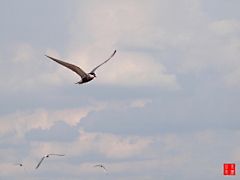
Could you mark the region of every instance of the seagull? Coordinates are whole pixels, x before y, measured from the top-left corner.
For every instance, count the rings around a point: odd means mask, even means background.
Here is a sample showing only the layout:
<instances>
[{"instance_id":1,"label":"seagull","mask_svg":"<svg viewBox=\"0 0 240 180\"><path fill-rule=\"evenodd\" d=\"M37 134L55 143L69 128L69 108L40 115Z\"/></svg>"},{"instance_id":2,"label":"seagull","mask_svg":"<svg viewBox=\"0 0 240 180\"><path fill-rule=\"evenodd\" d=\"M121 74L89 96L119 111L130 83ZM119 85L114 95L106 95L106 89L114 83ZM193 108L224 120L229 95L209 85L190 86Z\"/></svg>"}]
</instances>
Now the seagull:
<instances>
[{"instance_id":1,"label":"seagull","mask_svg":"<svg viewBox=\"0 0 240 180\"><path fill-rule=\"evenodd\" d=\"M38 168L44 159L45 158L47 158L51 155L61 156L65 156L66 155L56 154L47 154L49 155L45 155L41 160L37 166L36 169Z\"/></svg>"},{"instance_id":2,"label":"seagull","mask_svg":"<svg viewBox=\"0 0 240 180\"><path fill-rule=\"evenodd\" d=\"M25 171L27 173L26 169L25 169L22 164L18 163L14 164L13 163L13 167L15 165L18 165L24 168Z\"/></svg>"},{"instance_id":3,"label":"seagull","mask_svg":"<svg viewBox=\"0 0 240 180\"><path fill-rule=\"evenodd\" d=\"M97 165L93 167L99 167L103 168L103 170L106 174L107 176L108 174L104 166L102 165Z\"/></svg>"},{"instance_id":4,"label":"seagull","mask_svg":"<svg viewBox=\"0 0 240 180\"><path fill-rule=\"evenodd\" d=\"M95 71L101 66L108 61L115 55L116 51L116 49L111 56L105 61L101 64L96 67L89 73L84 72L82 69L77 66L74 65L60 60L54 58L46 55L45 56L62 65L65 66L65 67L70 69L76 73L81 77L81 80L78 82L74 84L81 84L86 83L90 81L96 77Z\"/></svg>"}]
</instances>

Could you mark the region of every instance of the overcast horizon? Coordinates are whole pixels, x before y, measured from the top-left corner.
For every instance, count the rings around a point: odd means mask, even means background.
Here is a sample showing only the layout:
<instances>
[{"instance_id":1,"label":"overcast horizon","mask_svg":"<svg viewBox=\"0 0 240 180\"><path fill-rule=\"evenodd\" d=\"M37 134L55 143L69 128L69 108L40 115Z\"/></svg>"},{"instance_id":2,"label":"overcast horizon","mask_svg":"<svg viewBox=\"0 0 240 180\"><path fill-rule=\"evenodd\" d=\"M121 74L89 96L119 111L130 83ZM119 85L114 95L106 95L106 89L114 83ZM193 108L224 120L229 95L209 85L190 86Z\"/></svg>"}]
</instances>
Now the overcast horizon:
<instances>
[{"instance_id":1,"label":"overcast horizon","mask_svg":"<svg viewBox=\"0 0 240 180\"><path fill-rule=\"evenodd\" d=\"M0 5L0 21L1 25L0 44L0 180L38 180L42 179L55 180L98 180L103 179L126 180L184 180L189 179L200 180L204 179L219 180L226 178L222 175L222 166L225 161L240 164L240 44L240 0L150 0L146 1L124 0L120 1L100 0L79 1L73 0L29 1L1 0ZM79 85L75 84L81 79L77 74L46 57L48 55L76 65L88 72L106 60L116 50L114 57L96 71L97 77L88 83ZM45 159L36 171L35 167L45 154L65 154L64 157L51 156ZM92 168L98 164L105 165L108 175L100 168ZM11 166L16 163L22 163L27 172L20 166Z\"/></svg>"}]
</instances>

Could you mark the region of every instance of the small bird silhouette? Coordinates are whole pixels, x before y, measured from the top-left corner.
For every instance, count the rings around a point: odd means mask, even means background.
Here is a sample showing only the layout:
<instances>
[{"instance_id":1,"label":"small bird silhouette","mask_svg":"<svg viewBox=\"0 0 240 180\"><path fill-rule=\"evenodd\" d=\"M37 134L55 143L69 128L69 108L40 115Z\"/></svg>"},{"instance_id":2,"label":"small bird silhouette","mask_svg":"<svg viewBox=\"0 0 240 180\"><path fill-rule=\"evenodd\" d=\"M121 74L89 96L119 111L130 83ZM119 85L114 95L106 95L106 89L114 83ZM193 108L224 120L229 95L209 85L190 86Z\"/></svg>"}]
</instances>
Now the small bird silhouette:
<instances>
[{"instance_id":1,"label":"small bird silhouette","mask_svg":"<svg viewBox=\"0 0 240 180\"><path fill-rule=\"evenodd\" d=\"M45 158L47 158L51 155L61 156L65 156L66 155L56 154L47 154L49 155L45 155L41 160L37 166L36 169L38 168L44 159Z\"/></svg>"},{"instance_id":2,"label":"small bird silhouette","mask_svg":"<svg viewBox=\"0 0 240 180\"><path fill-rule=\"evenodd\" d=\"M103 170L106 174L107 176L108 174L104 166L102 165L97 165L93 167L99 167L103 168Z\"/></svg>"},{"instance_id":3,"label":"small bird silhouette","mask_svg":"<svg viewBox=\"0 0 240 180\"><path fill-rule=\"evenodd\" d=\"M108 61L115 55L116 51L116 49L113 54L105 61L101 64L99 65L95 68L89 73L84 72L82 69L77 66L74 65L60 60L54 58L46 55L44 55L56 62L70 69L76 73L81 77L81 80L78 82L74 84L81 84L86 83L90 81L96 77L95 71L101 66Z\"/></svg>"},{"instance_id":4,"label":"small bird silhouette","mask_svg":"<svg viewBox=\"0 0 240 180\"><path fill-rule=\"evenodd\" d=\"M18 163L14 164L13 163L13 167L15 165L18 165L24 168L25 171L27 173L26 169L25 169L22 164Z\"/></svg>"}]
</instances>

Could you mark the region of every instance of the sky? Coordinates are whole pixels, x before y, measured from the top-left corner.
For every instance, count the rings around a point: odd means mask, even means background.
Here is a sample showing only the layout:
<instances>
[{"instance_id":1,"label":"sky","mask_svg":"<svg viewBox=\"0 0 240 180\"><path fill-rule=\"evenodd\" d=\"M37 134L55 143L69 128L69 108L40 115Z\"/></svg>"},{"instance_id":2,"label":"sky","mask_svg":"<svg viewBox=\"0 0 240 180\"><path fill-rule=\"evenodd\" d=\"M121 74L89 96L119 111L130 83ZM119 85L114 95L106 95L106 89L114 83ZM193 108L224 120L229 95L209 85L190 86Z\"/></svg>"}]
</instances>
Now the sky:
<instances>
[{"instance_id":1,"label":"sky","mask_svg":"<svg viewBox=\"0 0 240 180\"><path fill-rule=\"evenodd\" d=\"M98 180L103 179L126 180L182 180L191 179L200 180L205 179L218 180L226 178L222 175L222 165L226 162L233 162L240 166L240 95L240 0L123 0L119 1L103 0L51 0L23 1L0 0L0 22L1 26L0 43L0 178L7 180L38 180L42 179L55 180ZM48 55L75 64L88 73L112 54L117 49L115 56L96 71L97 78L88 83L79 85L75 84L81 79L77 74L44 56ZM66 154L62 157L52 156L45 159L36 171L35 167L45 154ZM108 175L100 168L94 166L100 164L105 165ZM23 167L11 165L22 162Z\"/></svg>"}]
</instances>

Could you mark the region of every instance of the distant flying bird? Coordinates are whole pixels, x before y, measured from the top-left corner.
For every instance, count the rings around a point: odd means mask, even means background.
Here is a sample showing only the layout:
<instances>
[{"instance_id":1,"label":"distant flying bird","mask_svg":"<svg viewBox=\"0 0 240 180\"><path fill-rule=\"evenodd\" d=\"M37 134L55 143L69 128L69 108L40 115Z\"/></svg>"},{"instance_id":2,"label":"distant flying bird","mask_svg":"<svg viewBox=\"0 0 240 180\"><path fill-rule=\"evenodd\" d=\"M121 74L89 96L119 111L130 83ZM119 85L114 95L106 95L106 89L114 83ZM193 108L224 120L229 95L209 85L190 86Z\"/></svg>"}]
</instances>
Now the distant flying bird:
<instances>
[{"instance_id":1,"label":"distant flying bird","mask_svg":"<svg viewBox=\"0 0 240 180\"><path fill-rule=\"evenodd\" d=\"M70 69L76 73L81 77L81 80L78 82L74 84L81 84L86 83L90 81L94 78L96 77L95 71L102 65L108 61L115 55L116 51L116 49L111 56L105 61L101 64L99 65L95 68L89 73L84 72L82 69L77 66L74 65L57 59L53 58L49 56L45 55L46 56L56 62Z\"/></svg>"},{"instance_id":2,"label":"distant flying bird","mask_svg":"<svg viewBox=\"0 0 240 180\"><path fill-rule=\"evenodd\" d=\"M99 167L103 168L103 170L106 174L107 176L108 174L104 166L102 165L97 165L93 167Z\"/></svg>"},{"instance_id":3,"label":"distant flying bird","mask_svg":"<svg viewBox=\"0 0 240 180\"><path fill-rule=\"evenodd\" d=\"M38 168L44 159L45 158L47 158L51 155L61 156L65 156L66 155L54 154L47 154L49 155L45 155L41 160L37 166L36 169Z\"/></svg>"},{"instance_id":4,"label":"distant flying bird","mask_svg":"<svg viewBox=\"0 0 240 180\"><path fill-rule=\"evenodd\" d=\"M13 163L13 167L15 165L18 165L24 168L25 171L27 173L26 169L25 169L22 164L18 163L14 164Z\"/></svg>"}]
</instances>

